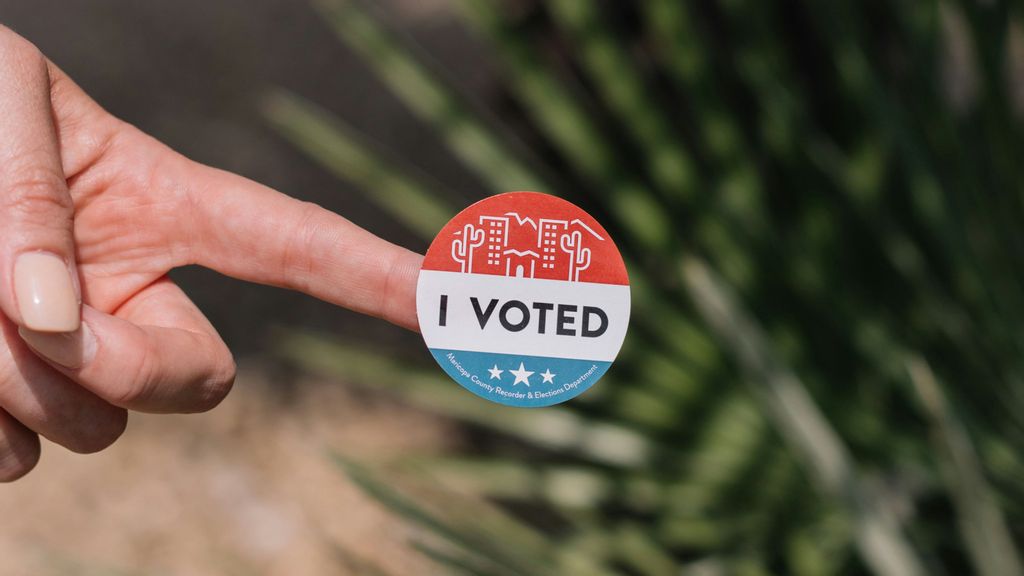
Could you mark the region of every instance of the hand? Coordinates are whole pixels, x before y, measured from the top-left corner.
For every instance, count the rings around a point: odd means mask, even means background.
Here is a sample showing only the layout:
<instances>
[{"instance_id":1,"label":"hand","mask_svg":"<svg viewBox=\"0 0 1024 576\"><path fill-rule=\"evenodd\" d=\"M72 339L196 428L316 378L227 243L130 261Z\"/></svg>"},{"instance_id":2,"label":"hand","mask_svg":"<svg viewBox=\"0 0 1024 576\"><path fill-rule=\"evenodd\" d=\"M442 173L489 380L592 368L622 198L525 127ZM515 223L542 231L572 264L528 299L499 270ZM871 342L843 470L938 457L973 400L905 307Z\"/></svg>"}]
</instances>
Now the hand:
<instances>
[{"instance_id":1,"label":"hand","mask_svg":"<svg viewBox=\"0 0 1024 576\"><path fill-rule=\"evenodd\" d=\"M422 257L380 239L316 205L297 201L246 179L194 163L104 111L26 40L0 25L0 257L0 480L13 480L27 473L39 459L39 434L78 453L104 449L124 431L128 410L151 412L191 412L211 409L228 393L234 379L234 363L228 349L198 309L165 275L175 267L198 264L240 279L299 290L333 303L415 329L415 281Z\"/></svg>"}]
</instances>

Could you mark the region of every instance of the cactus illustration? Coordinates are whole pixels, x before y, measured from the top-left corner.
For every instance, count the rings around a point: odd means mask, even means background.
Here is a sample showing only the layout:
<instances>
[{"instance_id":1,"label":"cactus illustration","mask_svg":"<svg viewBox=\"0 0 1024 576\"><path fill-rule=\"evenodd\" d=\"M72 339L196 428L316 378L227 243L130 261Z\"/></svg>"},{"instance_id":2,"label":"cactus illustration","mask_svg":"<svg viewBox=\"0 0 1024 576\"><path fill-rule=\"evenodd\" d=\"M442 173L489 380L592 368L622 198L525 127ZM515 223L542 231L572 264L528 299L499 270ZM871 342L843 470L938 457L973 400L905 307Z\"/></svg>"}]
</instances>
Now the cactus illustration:
<instances>
[{"instance_id":1,"label":"cactus illustration","mask_svg":"<svg viewBox=\"0 0 1024 576\"><path fill-rule=\"evenodd\" d=\"M457 235L461 234L461 238L456 238L452 243L451 253L454 261L460 264L460 271L463 273L472 273L472 268L473 254L476 248L484 244L485 238L484 230L476 228L473 224L466 224L462 231L454 233Z\"/></svg>"},{"instance_id":2,"label":"cactus illustration","mask_svg":"<svg viewBox=\"0 0 1024 576\"><path fill-rule=\"evenodd\" d=\"M568 281L579 281L580 272L588 268L591 263L591 250L587 248L582 248L582 236L581 232L577 230L569 234L563 234L560 239L561 249L570 255Z\"/></svg>"}]
</instances>

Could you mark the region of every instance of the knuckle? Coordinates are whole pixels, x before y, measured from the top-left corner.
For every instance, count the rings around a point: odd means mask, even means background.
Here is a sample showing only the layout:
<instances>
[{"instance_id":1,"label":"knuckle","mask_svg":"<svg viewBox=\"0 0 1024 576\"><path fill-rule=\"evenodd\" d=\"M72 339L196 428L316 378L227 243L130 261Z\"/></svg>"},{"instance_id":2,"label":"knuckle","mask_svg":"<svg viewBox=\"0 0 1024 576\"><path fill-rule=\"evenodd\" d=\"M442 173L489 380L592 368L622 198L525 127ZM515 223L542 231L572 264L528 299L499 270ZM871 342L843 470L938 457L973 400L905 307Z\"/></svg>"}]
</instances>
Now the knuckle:
<instances>
[{"instance_id":1,"label":"knuckle","mask_svg":"<svg viewBox=\"0 0 1024 576\"><path fill-rule=\"evenodd\" d=\"M0 341L0 398L7 398L17 394L16 387L21 383L22 378L18 370L17 361L10 356L11 352L7 343ZM2 429L0 429L0 435L2 435Z\"/></svg>"},{"instance_id":2,"label":"knuckle","mask_svg":"<svg viewBox=\"0 0 1024 576\"><path fill-rule=\"evenodd\" d=\"M200 385L200 392L195 408L199 412L205 412L214 408L222 402L232 390L237 372L237 366L231 354L222 344L221 349L209 374Z\"/></svg>"},{"instance_id":3,"label":"knuckle","mask_svg":"<svg viewBox=\"0 0 1024 576\"><path fill-rule=\"evenodd\" d=\"M312 246L319 233L325 228L322 222L323 214L323 209L317 204L310 202L303 202L300 214L289 234L286 235L286 248L283 252L281 265L282 269L288 271L295 289L306 292L316 255L312 254Z\"/></svg>"},{"instance_id":4,"label":"knuckle","mask_svg":"<svg viewBox=\"0 0 1024 576\"><path fill-rule=\"evenodd\" d=\"M39 461L40 449L37 437L28 442L14 442L0 430L0 482L11 482L24 476L34 468Z\"/></svg>"},{"instance_id":5,"label":"knuckle","mask_svg":"<svg viewBox=\"0 0 1024 576\"><path fill-rule=\"evenodd\" d=\"M9 218L21 223L31 223L49 226L64 226L70 222L73 212L73 204L70 196L66 190L66 183L62 175L51 169L43 167L23 168L8 169L12 176L0 195L0 204Z\"/></svg>"},{"instance_id":6,"label":"knuckle","mask_svg":"<svg viewBox=\"0 0 1024 576\"><path fill-rule=\"evenodd\" d=\"M0 482L5 483L12 482L21 478L28 474L38 463L40 454L38 449L35 452L27 456L17 456L12 454L0 455Z\"/></svg>"},{"instance_id":7,"label":"knuckle","mask_svg":"<svg viewBox=\"0 0 1024 576\"><path fill-rule=\"evenodd\" d=\"M384 275L384 285L382 290L380 290L377 306L378 313L385 318L389 319L396 316L392 311L393 303L397 302L396 291L399 286L397 279L400 269L397 258L391 258L387 263L387 270Z\"/></svg>"},{"instance_id":8,"label":"knuckle","mask_svg":"<svg viewBox=\"0 0 1024 576\"><path fill-rule=\"evenodd\" d=\"M126 368L116 382L111 383L109 401L116 406L130 408L138 406L149 398L156 374L153 353L148 347L144 347L139 354L127 363Z\"/></svg>"}]
</instances>

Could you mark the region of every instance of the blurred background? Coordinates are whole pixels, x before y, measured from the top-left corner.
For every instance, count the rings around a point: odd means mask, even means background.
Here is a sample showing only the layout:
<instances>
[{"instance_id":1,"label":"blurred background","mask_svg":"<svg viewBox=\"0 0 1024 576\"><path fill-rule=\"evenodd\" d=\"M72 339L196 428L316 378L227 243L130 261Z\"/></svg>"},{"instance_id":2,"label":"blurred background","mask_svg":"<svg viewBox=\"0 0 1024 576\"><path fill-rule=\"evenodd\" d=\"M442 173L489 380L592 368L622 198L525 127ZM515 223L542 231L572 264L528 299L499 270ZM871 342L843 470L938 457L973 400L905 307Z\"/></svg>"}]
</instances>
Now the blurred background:
<instances>
[{"instance_id":1,"label":"blurred background","mask_svg":"<svg viewBox=\"0 0 1024 576\"><path fill-rule=\"evenodd\" d=\"M437 368L417 335L303 297L187 268L173 274L224 335L240 361L238 384L229 400L209 414L184 417L134 416L124 439L101 455L77 456L48 445L38 471L0 491L0 574L131 574L816 575L1024 574L1024 234L1024 10L996 0L903 1L573 0L361 0L174 2L0 0L0 20L34 42L105 107L194 159L233 171L336 211L383 237L421 252L448 217L482 196L509 190L543 190L573 200L603 222L624 252L632 281L634 320L619 361L599 385L567 404L533 411L494 406L462 390Z\"/></svg>"}]
</instances>

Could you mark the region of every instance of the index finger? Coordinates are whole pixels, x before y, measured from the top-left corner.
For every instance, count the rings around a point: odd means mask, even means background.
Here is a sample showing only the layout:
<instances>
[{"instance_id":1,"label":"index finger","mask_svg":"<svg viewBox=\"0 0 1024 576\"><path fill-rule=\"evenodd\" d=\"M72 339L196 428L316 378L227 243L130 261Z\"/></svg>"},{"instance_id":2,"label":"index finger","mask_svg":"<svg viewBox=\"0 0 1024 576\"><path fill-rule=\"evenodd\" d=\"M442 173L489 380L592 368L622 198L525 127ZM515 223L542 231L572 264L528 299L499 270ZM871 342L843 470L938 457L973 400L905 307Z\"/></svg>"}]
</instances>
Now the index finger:
<instances>
[{"instance_id":1,"label":"index finger","mask_svg":"<svg viewBox=\"0 0 1024 576\"><path fill-rule=\"evenodd\" d=\"M190 162L183 182L189 182L193 207L190 244L193 262L239 279L296 290L350 309L384 319L412 330L418 330L415 303L416 282L423 256L378 237L338 215L312 203L300 201L237 175Z\"/></svg>"}]
</instances>

